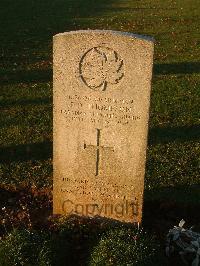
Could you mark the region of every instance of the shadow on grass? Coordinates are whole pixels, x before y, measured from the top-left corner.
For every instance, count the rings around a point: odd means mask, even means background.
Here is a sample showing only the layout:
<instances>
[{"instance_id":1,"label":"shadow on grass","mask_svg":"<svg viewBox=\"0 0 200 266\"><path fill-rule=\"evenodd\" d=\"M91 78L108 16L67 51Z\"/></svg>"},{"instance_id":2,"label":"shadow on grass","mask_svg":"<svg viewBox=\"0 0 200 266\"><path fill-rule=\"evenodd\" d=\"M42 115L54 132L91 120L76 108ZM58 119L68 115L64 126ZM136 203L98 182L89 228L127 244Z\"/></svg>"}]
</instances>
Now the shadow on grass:
<instances>
[{"instance_id":1,"label":"shadow on grass","mask_svg":"<svg viewBox=\"0 0 200 266\"><path fill-rule=\"evenodd\" d=\"M200 62L183 62L181 63L161 64L155 64L154 67L154 74L156 75L160 75L177 74L187 74L200 73Z\"/></svg>"},{"instance_id":2,"label":"shadow on grass","mask_svg":"<svg viewBox=\"0 0 200 266\"><path fill-rule=\"evenodd\" d=\"M27 99L11 100L1 101L0 108L0 110L4 108L7 108L15 106L19 106L23 107L21 106L34 105L41 105L50 104L52 103L52 99L50 98L37 98L33 99ZM0 128L6 126L2 124L1 123Z\"/></svg>"},{"instance_id":3,"label":"shadow on grass","mask_svg":"<svg viewBox=\"0 0 200 266\"><path fill-rule=\"evenodd\" d=\"M0 148L0 162L4 163L6 162L7 163L15 161L16 162L20 161L39 160L45 160L49 158L52 158L53 147L52 146L52 142L45 141L47 142L45 142L30 144L23 144L14 146L4 147Z\"/></svg>"},{"instance_id":4,"label":"shadow on grass","mask_svg":"<svg viewBox=\"0 0 200 266\"><path fill-rule=\"evenodd\" d=\"M5 84L24 83L32 83L47 82L52 81L53 76L53 72L52 69L47 69L43 70L38 69L36 70L29 70L11 71L4 71L4 73L2 73L2 77L0 81L0 84Z\"/></svg>"},{"instance_id":5,"label":"shadow on grass","mask_svg":"<svg viewBox=\"0 0 200 266\"><path fill-rule=\"evenodd\" d=\"M32 41L34 40L41 44L45 42L55 34L60 32L67 31L74 29L81 28L82 26L78 24L76 26L76 20L93 17L106 11L107 7L114 3L120 1L118 0L78 0L48 0L44 1L36 0L32 0L28 1L24 0L13 1L9 0L1 0L0 18L1 26L0 32L4 33L4 39L8 40L12 38L16 43L16 39L20 41L13 47L13 43L7 43L8 46L12 47L16 51L22 51L20 46L32 48L37 44Z\"/></svg>"},{"instance_id":6,"label":"shadow on grass","mask_svg":"<svg viewBox=\"0 0 200 266\"><path fill-rule=\"evenodd\" d=\"M166 231L172 228L176 225L176 227L182 218L187 222L186 227L189 227L195 224L195 228L198 232L200 229L200 212L198 211L200 208L200 184L198 185L188 186L168 187L151 191L146 191L144 195L144 206L143 225L148 228L153 227L157 232L161 232Z\"/></svg>"},{"instance_id":7,"label":"shadow on grass","mask_svg":"<svg viewBox=\"0 0 200 266\"><path fill-rule=\"evenodd\" d=\"M149 144L166 143L174 141L179 142L181 142L193 140L198 140L200 137L200 126L198 125L193 125L188 127L182 126L184 127L178 127L156 128L152 128L149 130L149 134L148 139Z\"/></svg>"}]
</instances>

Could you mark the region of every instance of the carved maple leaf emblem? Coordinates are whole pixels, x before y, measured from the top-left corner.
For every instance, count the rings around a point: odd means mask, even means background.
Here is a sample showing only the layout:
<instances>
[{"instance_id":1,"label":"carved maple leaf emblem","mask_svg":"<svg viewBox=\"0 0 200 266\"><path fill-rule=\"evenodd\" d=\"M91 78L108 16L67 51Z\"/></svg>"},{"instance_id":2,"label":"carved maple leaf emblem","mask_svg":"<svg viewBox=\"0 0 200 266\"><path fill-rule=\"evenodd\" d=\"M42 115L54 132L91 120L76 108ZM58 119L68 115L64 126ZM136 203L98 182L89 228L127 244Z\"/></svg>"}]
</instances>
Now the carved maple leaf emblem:
<instances>
[{"instance_id":1,"label":"carved maple leaf emblem","mask_svg":"<svg viewBox=\"0 0 200 266\"><path fill-rule=\"evenodd\" d=\"M117 84L122 78L124 74L123 69L123 60L119 57L117 53L109 48L101 47L97 47L90 49L84 56L81 61L80 67L81 77L85 84L89 87L93 89L99 89L103 91L106 90L108 84Z\"/></svg>"}]
</instances>

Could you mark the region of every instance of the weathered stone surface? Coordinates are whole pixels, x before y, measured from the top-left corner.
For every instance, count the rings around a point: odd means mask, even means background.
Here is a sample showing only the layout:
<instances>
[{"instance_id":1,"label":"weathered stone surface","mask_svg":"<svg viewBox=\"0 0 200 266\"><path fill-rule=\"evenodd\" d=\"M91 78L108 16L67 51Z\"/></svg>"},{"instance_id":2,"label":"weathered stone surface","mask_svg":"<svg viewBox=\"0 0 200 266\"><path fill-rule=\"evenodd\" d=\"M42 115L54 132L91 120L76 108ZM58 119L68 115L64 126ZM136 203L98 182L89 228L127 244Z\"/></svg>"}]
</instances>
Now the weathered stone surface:
<instances>
[{"instance_id":1,"label":"weathered stone surface","mask_svg":"<svg viewBox=\"0 0 200 266\"><path fill-rule=\"evenodd\" d=\"M55 214L72 214L76 213L80 215L93 216L97 215L128 222L140 222L142 215L145 163L148 123L153 54L153 40L143 36L119 32L107 31L78 31L59 34L54 36L54 187L53 210Z\"/></svg>"}]
</instances>

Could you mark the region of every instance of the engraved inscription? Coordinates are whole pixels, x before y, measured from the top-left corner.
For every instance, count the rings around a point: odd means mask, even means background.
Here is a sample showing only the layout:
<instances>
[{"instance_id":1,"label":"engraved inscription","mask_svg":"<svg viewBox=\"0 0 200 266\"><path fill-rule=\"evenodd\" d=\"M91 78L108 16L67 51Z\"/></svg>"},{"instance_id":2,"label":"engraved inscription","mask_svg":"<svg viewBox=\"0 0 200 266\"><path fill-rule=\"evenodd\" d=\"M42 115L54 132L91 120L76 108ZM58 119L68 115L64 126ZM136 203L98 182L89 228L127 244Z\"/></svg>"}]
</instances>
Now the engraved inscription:
<instances>
[{"instance_id":1,"label":"engraved inscription","mask_svg":"<svg viewBox=\"0 0 200 266\"><path fill-rule=\"evenodd\" d=\"M133 192L135 188L133 185L119 184L113 184L102 182L100 183L102 184L97 187L93 186L89 184L89 180L81 180L65 178L62 178L63 184L62 189L61 187L61 192L66 192L71 193L75 195L81 194L81 195L85 194L89 194L93 196L94 196L99 192L101 193L100 194L110 198L110 197L115 198L127 199L127 194L129 194ZM70 189L70 188L69 184L73 184L73 189ZM75 189L79 187L79 190ZM86 186L87 188L87 193L86 190Z\"/></svg>"},{"instance_id":2,"label":"engraved inscription","mask_svg":"<svg viewBox=\"0 0 200 266\"><path fill-rule=\"evenodd\" d=\"M60 113L65 116L67 122L89 122L94 123L95 127L99 127L99 123L102 123L106 125L125 125L131 123L135 121L141 121L141 114L136 110L135 105L133 99L114 99L105 97L99 98L83 96L73 95L66 95L66 103L65 108L60 110Z\"/></svg>"},{"instance_id":3,"label":"engraved inscription","mask_svg":"<svg viewBox=\"0 0 200 266\"><path fill-rule=\"evenodd\" d=\"M94 90L105 91L109 84L116 84L123 78L124 74L124 65L123 61L116 51L106 47L99 46L92 48L85 53L81 59L79 69L80 76L83 82L90 88Z\"/></svg>"}]
</instances>

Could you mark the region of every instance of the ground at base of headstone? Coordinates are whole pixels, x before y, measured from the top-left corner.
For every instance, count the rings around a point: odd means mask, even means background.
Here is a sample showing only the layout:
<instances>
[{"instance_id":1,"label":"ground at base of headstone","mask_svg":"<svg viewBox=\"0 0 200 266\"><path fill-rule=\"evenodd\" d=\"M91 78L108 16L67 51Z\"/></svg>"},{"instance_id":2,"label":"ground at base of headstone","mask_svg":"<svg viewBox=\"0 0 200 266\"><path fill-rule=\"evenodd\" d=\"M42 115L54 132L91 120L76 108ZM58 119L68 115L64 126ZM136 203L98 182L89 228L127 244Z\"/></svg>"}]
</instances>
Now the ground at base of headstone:
<instances>
[{"instance_id":1,"label":"ground at base of headstone","mask_svg":"<svg viewBox=\"0 0 200 266\"><path fill-rule=\"evenodd\" d=\"M155 206L153 202L145 203L143 225L143 229L136 227L117 222L118 223L112 224L106 219L95 219L76 217L67 218L63 216L52 216L52 197L51 190L47 189L39 190L24 188L20 190L2 187L0 195L1 209L1 222L0 229L1 235L0 254L1 260L5 259L2 254L9 256L9 260L16 259L12 257L8 251L4 251L6 246L14 255L19 254L19 248L21 251L21 261L30 259L30 265L35 265L32 262L36 256L39 260L37 265L54 265L55 253L57 260L60 255L60 261L64 261L62 265L67 265L64 263L70 263L70 265L124 265L145 265L146 261L135 263L142 253L144 258L151 262L156 253L157 259L159 254L161 262L151 265L183 265L180 256L175 254L169 258L165 258L165 238L168 230L178 223L177 217L184 213L184 210L179 206L172 203L157 202L157 212L153 211ZM199 215L193 210L193 215L186 217L188 222L197 227L193 231L199 231ZM2 265L14 265L11 262ZM62 252L63 248L69 252ZM47 264L42 264L45 259ZM148 249L148 256L145 255ZM30 253L30 249L35 251ZM146 237L143 238L143 232ZM138 238L138 234L142 237ZM55 242L57 247L55 250ZM104 264L100 264L103 260ZM133 260L135 264L131 264ZM148 212L146 208L148 205Z\"/></svg>"}]
</instances>

